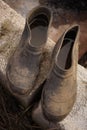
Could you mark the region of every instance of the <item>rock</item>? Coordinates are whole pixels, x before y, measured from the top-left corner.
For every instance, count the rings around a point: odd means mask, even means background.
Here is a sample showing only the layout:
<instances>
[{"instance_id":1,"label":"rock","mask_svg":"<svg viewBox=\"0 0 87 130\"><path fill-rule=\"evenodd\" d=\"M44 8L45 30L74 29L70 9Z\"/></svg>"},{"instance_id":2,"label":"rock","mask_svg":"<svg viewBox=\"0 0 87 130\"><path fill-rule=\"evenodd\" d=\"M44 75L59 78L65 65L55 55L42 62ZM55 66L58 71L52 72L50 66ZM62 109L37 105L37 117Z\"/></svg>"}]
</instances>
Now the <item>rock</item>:
<instances>
[{"instance_id":1,"label":"rock","mask_svg":"<svg viewBox=\"0 0 87 130\"><path fill-rule=\"evenodd\" d=\"M10 54L15 48L19 42L20 36L22 32L24 26L24 22L25 22L21 15L18 14L6 4L2 1L0 0L0 69L3 74L5 74L5 70L8 58L9 58Z\"/></svg>"},{"instance_id":2,"label":"rock","mask_svg":"<svg viewBox=\"0 0 87 130\"><path fill-rule=\"evenodd\" d=\"M0 0L0 83L4 86L6 87L6 66L8 62L8 60L16 48L19 42L20 38L21 35L23 30L25 21L23 17L18 14L6 4L2 1ZM66 130L86 130L87 128L87 69L83 68L82 66L78 65L78 70L77 81L78 79L77 99L73 108L71 112L60 124L60 125L65 127L63 128ZM52 51L55 45L55 44L52 40L48 38L48 40L46 46L44 50L44 54L43 59L41 65L40 72L38 76L38 78L36 82L36 86L40 85L45 79L48 74L49 74L51 64L51 57Z\"/></svg>"},{"instance_id":3,"label":"rock","mask_svg":"<svg viewBox=\"0 0 87 130\"><path fill-rule=\"evenodd\" d=\"M83 67L79 65L78 66L77 81L78 81L77 94L77 99L71 112L61 123L64 125L65 129L66 130L86 130L87 128L87 69L86 69Z\"/></svg>"},{"instance_id":4,"label":"rock","mask_svg":"<svg viewBox=\"0 0 87 130\"><path fill-rule=\"evenodd\" d=\"M10 5L10 7L14 9L24 17L26 17L26 15L28 12L30 10L34 7L38 5L39 4L38 0L31 0L33 1L29 0L2 0L5 2L9 5Z\"/></svg>"}]
</instances>

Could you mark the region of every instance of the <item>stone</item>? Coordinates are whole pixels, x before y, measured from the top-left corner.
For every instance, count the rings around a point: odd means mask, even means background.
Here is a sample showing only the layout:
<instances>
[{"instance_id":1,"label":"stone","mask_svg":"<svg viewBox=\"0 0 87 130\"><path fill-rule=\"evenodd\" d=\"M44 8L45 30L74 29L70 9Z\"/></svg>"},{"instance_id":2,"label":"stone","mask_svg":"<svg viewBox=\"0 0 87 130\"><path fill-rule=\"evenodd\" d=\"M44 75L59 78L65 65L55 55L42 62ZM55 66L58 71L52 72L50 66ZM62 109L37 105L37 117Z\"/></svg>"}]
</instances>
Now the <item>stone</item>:
<instances>
[{"instance_id":1,"label":"stone","mask_svg":"<svg viewBox=\"0 0 87 130\"><path fill-rule=\"evenodd\" d=\"M19 42L20 36L22 32L24 26L24 22L25 22L21 15L18 14L6 4L2 1L0 0L0 70L4 75L5 73L5 72L7 61L11 52L13 51Z\"/></svg>"},{"instance_id":2,"label":"stone","mask_svg":"<svg viewBox=\"0 0 87 130\"><path fill-rule=\"evenodd\" d=\"M86 69L83 67L79 65L78 64L77 79L78 83L77 90L77 98L73 108L69 115L60 123L63 124L65 128L65 130L86 130L87 128L87 69Z\"/></svg>"},{"instance_id":3,"label":"stone","mask_svg":"<svg viewBox=\"0 0 87 130\"><path fill-rule=\"evenodd\" d=\"M8 62L8 60L16 48L19 42L22 32L24 28L25 19L20 15L18 14L5 3L1 0L0 1L0 84L2 84L5 88L6 86L6 81L7 83L6 76L6 66ZM77 89L77 99L72 110L68 116L61 122L60 123L61 128L63 125L64 127L64 129L67 130L86 130L87 128L87 69L86 69L78 64L77 77L78 84ZM49 73L51 65L51 57L52 51L55 45L55 42L48 38L48 40L46 46L44 50L44 54L43 59L42 61L40 70L37 81L36 80L36 85L38 88L38 85L42 84L46 77Z\"/></svg>"}]
</instances>

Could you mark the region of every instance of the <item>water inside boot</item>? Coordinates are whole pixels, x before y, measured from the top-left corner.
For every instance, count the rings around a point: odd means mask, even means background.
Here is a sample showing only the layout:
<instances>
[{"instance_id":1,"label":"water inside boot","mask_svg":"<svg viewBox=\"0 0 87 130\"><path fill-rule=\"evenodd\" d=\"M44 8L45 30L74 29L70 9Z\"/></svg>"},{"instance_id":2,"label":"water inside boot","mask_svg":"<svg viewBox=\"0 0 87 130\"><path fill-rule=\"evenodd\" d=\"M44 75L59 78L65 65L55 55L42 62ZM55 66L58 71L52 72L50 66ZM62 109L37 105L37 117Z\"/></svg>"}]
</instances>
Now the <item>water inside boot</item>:
<instances>
[{"instance_id":1,"label":"water inside boot","mask_svg":"<svg viewBox=\"0 0 87 130\"><path fill-rule=\"evenodd\" d=\"M31 34L31 40L30 44L35 47L40 47L45 44L43 43L46 43L47 37L48 23L49 25L48 21L47 16L43 15L45 14L40 14L42 15L39 15L36 17L34 19L30 24Z\"/></svg>"}]
</instances>

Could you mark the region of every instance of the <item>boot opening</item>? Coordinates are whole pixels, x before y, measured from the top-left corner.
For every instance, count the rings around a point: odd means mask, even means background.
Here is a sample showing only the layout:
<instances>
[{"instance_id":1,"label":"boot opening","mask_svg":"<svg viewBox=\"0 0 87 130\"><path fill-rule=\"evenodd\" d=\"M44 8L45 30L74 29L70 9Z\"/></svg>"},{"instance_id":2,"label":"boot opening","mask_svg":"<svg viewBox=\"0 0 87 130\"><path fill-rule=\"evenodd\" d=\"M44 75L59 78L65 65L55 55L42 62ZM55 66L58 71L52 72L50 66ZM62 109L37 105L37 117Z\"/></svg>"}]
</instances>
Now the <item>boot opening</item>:
<instances>
[{"instance_id":1,"label":"boot opening","mask_svg":"<svg viewBox=\"0 0 87 130\"><path fill-rule=\"evenodd\" d=\"M47 39L47 33L49 22L47 16L45 14L41 14L37 16L31 21L30 25L31 33L31 40L30 44L35 47L40 47L44 45Z\"/></svg>"},{"instance_id":2,"label":"boot opening","mask_svg":"<svg viewBox=\"0 0 87 130\"><path fill-rule=\"evenodd\" d=\"M57 63L61 68L65 69L69 69L71 67L72 63L72 52L74 43L77 35L78 27L79 26L76 26L74 27L69 31L65 34L64 40L61 48L57 59Z\"/></svg>"}]
</instances>

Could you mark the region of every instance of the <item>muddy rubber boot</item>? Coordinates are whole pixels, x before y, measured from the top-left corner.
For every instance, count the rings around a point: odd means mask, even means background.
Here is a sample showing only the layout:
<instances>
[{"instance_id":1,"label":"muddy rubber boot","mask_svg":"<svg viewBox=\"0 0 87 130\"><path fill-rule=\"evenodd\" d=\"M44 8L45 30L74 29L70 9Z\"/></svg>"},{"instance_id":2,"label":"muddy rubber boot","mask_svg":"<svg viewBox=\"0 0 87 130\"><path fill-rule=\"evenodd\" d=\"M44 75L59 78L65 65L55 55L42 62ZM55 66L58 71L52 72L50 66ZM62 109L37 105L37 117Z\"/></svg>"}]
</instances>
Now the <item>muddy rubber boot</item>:
<instances>
[{"instance_id":1,"label":"muddy rubber boot","mask_svg":"<svg viewBox=\"0 0 87 130\"><path fill-rule=\"evenodd\" d=\"M46 121L51 122L55 124L57 124L57 122L62 121L69 113L72 109L73 106L76 99L77 87L77 71L78 53L78 42L79 30L79 26L77 25L73 25L67 30L65 32L59 40L54 48L53 54L55 54L54 57L54 61L53 66L47 80L44 85L41 97L41 100L38 106L40 106L39 107L33 110L32 115L33 120L43 127L41 123L38 118L38 114L42 121L44 118L44 125L48 125ZM41 116L39 115L38 110L40 107L41 111ZM56 51L56 55L55 53ZM36 114L36 118L35 116Z\"/></svg>"},{"instance_id":2,"label":"muddy rubber boot","mask_svg":"<svg viewBox=\"0 0 87 130\"><path fill-rule=\"evenodd\" d=\"M29 105L31 102L34 96L33 90L35 90L34 86L36 79L38 75L40 66L43 53L43 50L47 40L48 35L48 31L51 23L51 13L49 9L45 7L39 6L35 8L29 13L29 14L26 19L26 22L24 30L19 44L13 55L11 57L8 63L6 73L7 73L7 77L9 86L9 89L13 95L15 95L25 107Z\"/></svg>"},{"instance_id":3,"label":"muddy rubber boot","mask_svg":"<svg viewBox=\"0 0 87 130\"><path fill-rule=\"evenodd\" d=\"M78 44L79 26L77 25L73 25L75 26L70 27L64 34L59 42L60 42L60 47L55 57L55 59L53 67L51 72L48 78L46 83L45 84L43 89L41 102L42 106L43 112L46 118L51 121L57 121L57 122L62 120L63 119L68 115L72 108L76 99L77 85L77 72L78 54Z\"/></svg>"}]
</instances>

